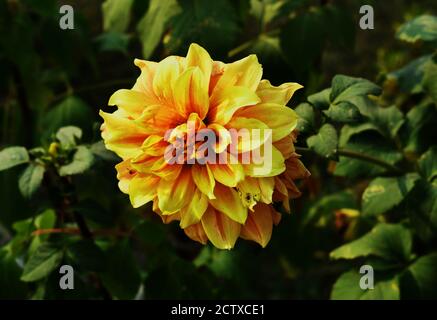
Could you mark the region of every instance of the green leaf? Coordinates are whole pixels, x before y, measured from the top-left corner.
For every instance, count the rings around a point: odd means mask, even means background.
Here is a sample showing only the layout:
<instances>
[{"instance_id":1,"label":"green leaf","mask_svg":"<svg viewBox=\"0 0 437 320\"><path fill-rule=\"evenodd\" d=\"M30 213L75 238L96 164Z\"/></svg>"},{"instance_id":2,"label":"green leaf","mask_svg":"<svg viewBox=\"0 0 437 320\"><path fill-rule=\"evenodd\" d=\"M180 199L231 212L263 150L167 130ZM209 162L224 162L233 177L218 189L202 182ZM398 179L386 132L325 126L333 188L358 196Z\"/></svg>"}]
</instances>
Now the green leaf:
<instances>
[{"instance_id":1,"label":"green leaf","mask_svg":"<svg viewBox=\"0 0 437 320\"><path fill-rule=\"evenodd\" d=\"M180 2L182 11L171 19L171 32L166 47L171 52L183 52L185 53L191 43L195 42L217 55L223 54L227 53L234 44L239 31L238 27L236 11L232 4L228 0L207 2L202 0L187 0Z\"/></svg>"},{"instance_id":2,"label":"green leaf","mask_svg":"<svg viewBox=\"0 0 437 320\"><path fill-rule=\"evenodd\" d=\"M356 78L343 75L336 75L332 81L332 88L330 96L330 100L333 103L337 103L347 101L352 98L358 96L365 96L370 94L375 95L379 95L381 92L381 88L375 84L365 79L360 78Z\"/></svg>"},{"instance_id":3,"label":"green leaf","mask_svg":"<svg viewBox=\"0 0 437 320\"><path fill-rule=\"evenodd\" d=\"M427 152L422 155L418 161L419 169L422 176L430 182L434 181L433 180L437 175L437 146L432 146Z\"/></svg>"},{"instance_id":4,"label":"green leaf","mask_svg":"<svg viewBox=\"0 0 437 320\"><path fill-rule=\"evenodd\" d=\"M425 90L432 98L435 103L437 103L437 64L433 60L429 60L429 62L425 65L424 70L423 82L423 86Z\"/></svg>"},{"instance_id":5,"label":"green leaf","mask_svg":"<svg viewBox=\"0 0 437 320\"><path fill-rule=\"evenodd\" d=\"M427 42L437 41L437 17L429 15L423 15L418 17L417 17L406 23L401 26L398 31L396 36L400 39L407 42L414 43L420 40Z\"/></svg>"},{"instance_id":6,"label":"green leaf","mask_svg":"<svg viewBox=\"0 0 437 320\"><path fill-rule=\"evenodd\" d=\"M94 155L106 161L117 162L121 160L114 152L107 149L106 148L103 141L99 141L91 145L90 149Z\"/></svg>"},{"instance_id":7,"label":"green leaf","mask_svg":"<svg viewBox=\"0 0 437 320\"><path fill-rule=\"evenodd\" d=\"M33 282L41 279L46 277L54 270L58 267L61 262L63 255L63 251L49 244L44 244L39 247L29 258L27 262L24 267L23 273L20 280L27 282Z\"/></svg>"},{"instance_id":8,"label":"green leaf","mask_svg":"<svg viewBox=\"0 0 437 320\"><path fill-rule=\"evenodd\" d=\"M250 14L256 18L259 22L260 26L260 31L264 31L268 25L280 12L281 7L284 5L284 2L279 1L263 0L250 0Z\"/></svg>"},{"instance_id":9,"label":"green leaf","mask_svg":"<svg viewBox=\"0 0 437 320\"><path fill-rule=\"evenodd\" d=\"M317 135L312 136L307 139L308 146L321 156L329 158L335 155L337 148L338 139L336 130L333 126L329 124L324 124L320 129Z\"/></svg>"},{"instance_id":10,"label":"green leaf","mask_svg":"<svg viewBox=\"0 0 437 320\"><path fill-rule=\"evenodd\" d=\"M329 254L332 259L354 259L359 257L376 256L388 261L396 261L402 263L409 261L411 257L412 237L410 230L399 224L390 224L380 223L374 227L371 231L360 238L344 245L336 249Z\"/></svg>"},{"instance_id":11,"label":"green leaf","mask_svg":"<svg viewBox=\"0 0 437 320\"><path fill-rule=\"evenodd\" d=\"M360 113L357 107L353 104L349 102L344 101L337 104L331 104L328 110L324 111L324 114L332 120L336 122L346 123L355 122L361 119Z\"/></svg>"},{"instance_id":12,"label":"green leaf","mask_svg":"<svg viewBox=\"0 0 437 320\"><path fill-rule=\"evenodd\" d=\"M363 193L362 199L363 215L375 216L386 212L398 205L402 202L412 189L419 178L419 175L415 173L411 173L404 176L395 178L382 178L380 177L373 180Z\"/></svg>"},{"instance_id":13,"label":"green leaf","mask_svg":"<svg viewBox=\"0 0 437 320\"><path fill-rule=\"evenodd\" d=\"M106 271L101 274L104 285L110 292L114 296L120 299L132 299L135 295L140 287L141 281L139 270L128 241L122 241L110 248L106 252Z\"/></svg>"},{"instance_id":14,"label":"green leaf","mask_svg":"<svg viewBox=\"0 0 437 320\"><path fill-rule=\"evenodd\" d=\"M120 52L124 54L127 54L128 47L131 36L122 33L114 32L107 32L98 36L95 40L98 43L100 51L109 51Z\"/></svg>"},{"instance_id":15,"label":"green leaf","mask_svg":"<svg viewBox=\"0 0 437 320\"><path fill-rule=\"evenodd\" d=\"M147 59L150 57L158 45L161 39L168 21L181 10L176 0L160 1L162 0L151 0L147 12L140 21L137 27L137 31L142 44L143 57Z\"/></svg>"},{"instance_id":16,"label":"green leaf","mask_svg":"<svg viewBox=\"0 0 437 320\"><path fill-rule=\"evenodd\" d=\"M6 253L0 251L0 299L26 299L27 291L26 284L20 281L21 269L13 257Z\"/></svg>"},{"instance_id":17,"label":"green leaf","mask_svg":"<svg viewBox=\"0 0 437 320\"><path fill-rule=\"evenodd\" d=\"M407 114L404 124L399 132L402 140L405 146L404 151L409 152L420 154L428 149L430 145L434 144L436 140L435 129L437 126L437 110L433 104L423 103L411 109Z\"/></svg>"},{"instance_id":18,"label":"green leaf","mask_svg":"<svg viewBox=\"0 0 437 320\"><path fill-rule=\"evenodd\" d=\"M310 103L315 107L319 109L325 109L329 107L330 103L331 88L327 88L320 92L311 95L307 98Z\"/></svg>"},{"instance_id":19,"label":"green leaf","mask_svg":"<svg viewBox=\"0 0 437 320\"><path fill-rule=\"evenodd\" d=\"M106 262L106 257L103 251L91 240L81 240L69 245L67 253L71 256L78 267L83 270L100 271L104 271L107 265Z\"/></svg>"},{"instance_id":20,"label":"green leaf","mask_svg":"<svg viewBox=\"0 0 437 320\"><path fill-rule=\"evenodd\" d=\"M94 120L95 116L90 107L85 102L78 98L73 96L70 96L52 108L44 117L41 125L44 130L43 139L48 139L51 135L56 133L59 128L72 125L82 128L86 133L86 130L91 128Z\"/></svg>"},{"instance_id":21,"label":"green leaf","mask_svg":"<svg viewBox=\"0 0 437 320\"><path fill-rule=\"evenodd\" d=\"M371 123L375 125L382 134L383 135L388 138L395 138L397 134L404 122L404 117L402 112L394 105L393 106L386 108L377 107L369 116Z\"/></svg>"},{"instance_id":22,"label":"green leaf","mask_svg":"<svg viewBox=\"0 0 437 320\"><path fill-rule=\"evenodd\" d=\"M353 135L346 144L341 146L342 148L370 156L376 158L393 165L402 159L402 154L394 147L392 143L388 142L378 133L371 130L366 130L366 131ZM375 164L362 160L341 156L340 156L334 172L335 175L347 177L350 179L354 179L360 177L370 177L381 174L387 171L387 169ZM374 143L378 140L378 144Z\"/></svg>"},{"instance_id":23,"label":"green leaf","mask_svg":"<svg viewBox=\"0 0 437 320\"><path fill-rule=\"evenodd\" d=\"M361 289L360 284L360 279L364 275L355 270L350 270L350 271L343 273L337 280L333 287L331 294L331 299L336 300L398 300L400 297L399 281L397 276L389 276L375 281L373 289Z\"/></svg>"},{"instance_id":24,"label":"green leaf","mask_svg":"<svg viewBox=\"0 0 437 320\"><path fill-rule=\"evenodd\" d=\"M434 299L437 294L437 254L436 252L420 257L412 264L408 268L406 272L411 275L419 294L414 297L416 299Z\"/></svg>"},{"instance_id":25,"label":"green leaf","mask_svg":"<svg viewBox=\"0 0 437 320\"><path fill-rule=\"evenodd\" d=\"M398 85L401 91L408 93L416 94L423 91L423 87L422 82L424 75L425 67L431 59L431 55L427 55L416 59L409 63L405 66L398 70L391 72L387 75L387 79L394 79Z\"/></svg>"},{"instance_id":26,"label":"green leaf","mask_svg":"<svg viewBox=\"0 0 437 320\"><path fill-rule=\"evenodd\" d=\"M78 140L80 140L82 136L82 131L80 128L73 126L66 126L68 127L63 127L58 130L56 134L57 139L61 144L63 148L68 149L76 146Z\"/></svg>"},{"instance_id":27,"label":"green leaf","mask_svg":"<svg viewBox=\"0 0 437 320\"><path fill-rule=\"evenodd\" d=\"M38 190L42 182L45 170L45 168L43 165L35 163L31 163L24 171L21 175L18 182L20 191L24 198L30 199L34 193Z\"/></svg>"},{"instance_id":28,"label":"green leaf","mask_svg":"<svg viewBox=\"0 0 437 320\"><path fill-rule=\"evenodd\" d=\"M68 164L64 165L59 168L59 174L62 176L79 174L84 172L91 167L93 163L94 157L90 149L84 146L79 146L73 156L72 161Z\"/></svg>"},{"instance_id":29,"label":"green leaf","mask_svg":"<svg viewBox=\"0 0 437 320\"><path fill-rule=\"evenodd\" d=\"M26 149L27 148L15 146L14 147L10 147L6 148L1 151L0 152L0 171L5 170L24 163L28 163L29 161L29 155Z\"/></svg>"},{"instance_id":30,"label":"green leaf","mask_svg":"<svg viewBox=\"0 0 437 320\"><path fill-rule=\"evenodd\" d=\"M130 13L132 5L135 0L106 0L102 5L103 23L103 27L104 31L120 32L121 33L125 31L129 25L130 19Z\"/></svg>"},{"instance_id":31,"label":"green leaf","mask_svg":"<svg viewBox=\"0 0 437 320\"><path fill-rule=\"evenodd\" d=\"M306 103L302 103L296 107L295 111L299 116L298 120L297 129L300 132L308 132L314 129L315 125L315 117L313 108L310 104Z\"/></svg>"},{"instance_id":32,"label":"green leaf","mask_svg":"<svg viewBox=\"0 0 437 320\"><path fill-rule=\"evenodd\" d=\"M319 8L315 8L315 9L295 16L281 29L280 38L281 47L283 51L286 60L293 70L301 77L306 76L311 68L311 66L319 57L325 42L325 33L326 23L323 11Z\"/></svg>"}]
</instances>

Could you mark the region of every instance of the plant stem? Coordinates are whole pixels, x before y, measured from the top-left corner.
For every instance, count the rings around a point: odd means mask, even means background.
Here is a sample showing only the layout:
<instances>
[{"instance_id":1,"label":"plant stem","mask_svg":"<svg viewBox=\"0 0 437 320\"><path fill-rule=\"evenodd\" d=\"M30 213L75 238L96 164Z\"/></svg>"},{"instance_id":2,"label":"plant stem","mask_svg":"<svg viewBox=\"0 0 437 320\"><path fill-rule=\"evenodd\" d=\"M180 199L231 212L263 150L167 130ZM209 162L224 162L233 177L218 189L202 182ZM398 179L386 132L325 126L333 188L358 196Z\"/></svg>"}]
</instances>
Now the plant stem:
<instances>
[{"instance_id":1,"label":"plant stem","mask_svg":"<svg viewBox=\"0 0 437 320\"><path fill-rule=\"evenodd\" d=\"M402 170L391 164L382 160L368 155L353 151L344 149L338 149L336 153L338 156L342 156L356 159L364 161L375 164L379 166L383 167L391 172L396 173L402 173ZM314 151L308 148L302 147L295 147L296 151L304 153L304 152L308 152L315 153Z\"/></svg>"}]
</instances>

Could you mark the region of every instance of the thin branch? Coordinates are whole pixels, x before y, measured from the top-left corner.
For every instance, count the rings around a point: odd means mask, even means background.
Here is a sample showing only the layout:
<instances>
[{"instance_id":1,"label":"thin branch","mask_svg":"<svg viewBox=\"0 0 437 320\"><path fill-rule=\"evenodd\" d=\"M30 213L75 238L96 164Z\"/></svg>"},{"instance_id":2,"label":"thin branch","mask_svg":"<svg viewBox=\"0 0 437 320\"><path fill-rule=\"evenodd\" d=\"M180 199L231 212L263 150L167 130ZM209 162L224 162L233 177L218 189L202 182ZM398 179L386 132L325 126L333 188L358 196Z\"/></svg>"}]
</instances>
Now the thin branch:
<instances>
[{"instance_id":1,"label":"thin branch","mask_svg":"<svg viewBox=\"0 0 437 320\"><path fill-rule=\"evenodd\" d=\"M337 155L360 160L365 161L369 163L375 164L384 168L394 173L402 173L402 170L391 164L380 159L361 153L349 150L343 149L338 149L336 153ZM295 148L297 152L301 152L303 153L308 152L316 154L314 151L308 148L302 147L297 147Z\"/></svg>"}]
</instances>

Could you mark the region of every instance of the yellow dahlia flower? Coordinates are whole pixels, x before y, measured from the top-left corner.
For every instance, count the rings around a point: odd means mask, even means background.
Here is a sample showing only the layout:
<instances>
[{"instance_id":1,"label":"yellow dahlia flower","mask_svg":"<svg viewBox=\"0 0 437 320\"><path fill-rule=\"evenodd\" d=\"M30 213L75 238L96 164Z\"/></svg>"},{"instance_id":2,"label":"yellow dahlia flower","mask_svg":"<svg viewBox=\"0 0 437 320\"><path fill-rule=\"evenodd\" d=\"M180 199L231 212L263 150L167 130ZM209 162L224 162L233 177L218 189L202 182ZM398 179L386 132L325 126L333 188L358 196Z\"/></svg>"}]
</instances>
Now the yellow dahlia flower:
<instances>
[{"instance_id":1,"label":"yellow dahlia flower","mask_svg":"<svg viewBox=\"0 0 437 320\"><path fill-rule=\"evenodd\" d=\"M232 249L238 237L255 241L264 248L270 240L273 226L279 223L281 216L272 206L273 201L281 201L288 212L290 199L300 195L294 180L308 176L308 172L295 152L294 145L297 114L286 105L295 91L303 87L296 83L285 83L278 87L272 86L268 80L262 80L262 68L255 55L227 64L212 60L207 51L195 44L191 44L186 57L170 56L158 63L136 59L134 64L141 69L141 73L132 89L117 90L109 99L109 104L119 107L113 114L99 111L103 119L102 134L106 147L119 155L123 161L115 166L120 190L129 195L132 206L137 208L153 200L153 211L160 215L164 223L177 220L188 237L203 244L210 240L214 246L223 249ZM190 128L198 132L212 132L217 139L202 150L202 140L190 141ZM245 129L250 131L248 136L239 136L238 132ZM267 171L264 164L260 164L260 159L267 159Z\"/></svg>"}]
</instances>

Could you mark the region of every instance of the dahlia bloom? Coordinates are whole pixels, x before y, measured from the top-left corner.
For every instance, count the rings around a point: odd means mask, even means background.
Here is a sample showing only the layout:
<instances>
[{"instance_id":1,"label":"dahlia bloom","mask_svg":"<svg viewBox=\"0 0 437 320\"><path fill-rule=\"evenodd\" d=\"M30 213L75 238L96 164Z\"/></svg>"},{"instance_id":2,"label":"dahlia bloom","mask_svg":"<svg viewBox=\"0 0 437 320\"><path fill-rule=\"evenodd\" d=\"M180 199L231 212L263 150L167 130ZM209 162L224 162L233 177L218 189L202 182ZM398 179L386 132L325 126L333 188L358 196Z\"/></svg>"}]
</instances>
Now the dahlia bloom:
<instances>
[{"instance_id":1,"label":"dahlia bloom","mask_svg":"<svg viewBox=\"0 0 437 320\"><path fill-rule=\"evenodd\" d=\"M106 147L121 157L123 161L115 166L120 190L129 195L132 206L137 208L153 201L153 212L161 216L164 223L177 220L188 237L203 244L209 240L214 246L223 249L231 249L239 237L255 241L264 248L270 240L273 226L279 223L281 216L273 207L273 202L282 202L286 211L290 212L289 199L301 195L294 181L309 175L294 148L297 114L286 105L295 91L303 87L296 83L285 83L277 87L271 85L268 80L262 80L262 68L255 55L227 64L212 60L207 51L195 44L191 44L186 57L170 56L158 63L136 59L134 64L141 69L141 73L132 89L120 89L109 98L109 105L118 106L114 113L99 112L104 120L101 130ZM197 131L208 130L217 138L212 147L201 153L202 143L197 140L191 144L187 143L190 126ZM248 157L249 161L243 161L243 157L257 150L259 157L268 159L268 170L260 170L260 162ZM261 134L251 134L244 139L234 133L242 129L257 129ZM177 146L182 152L177 152L176 161L168 161L168 155L175 156L170 146ZM210 161L219 158L229 161Z\"/></svg>"}]
</instances>

